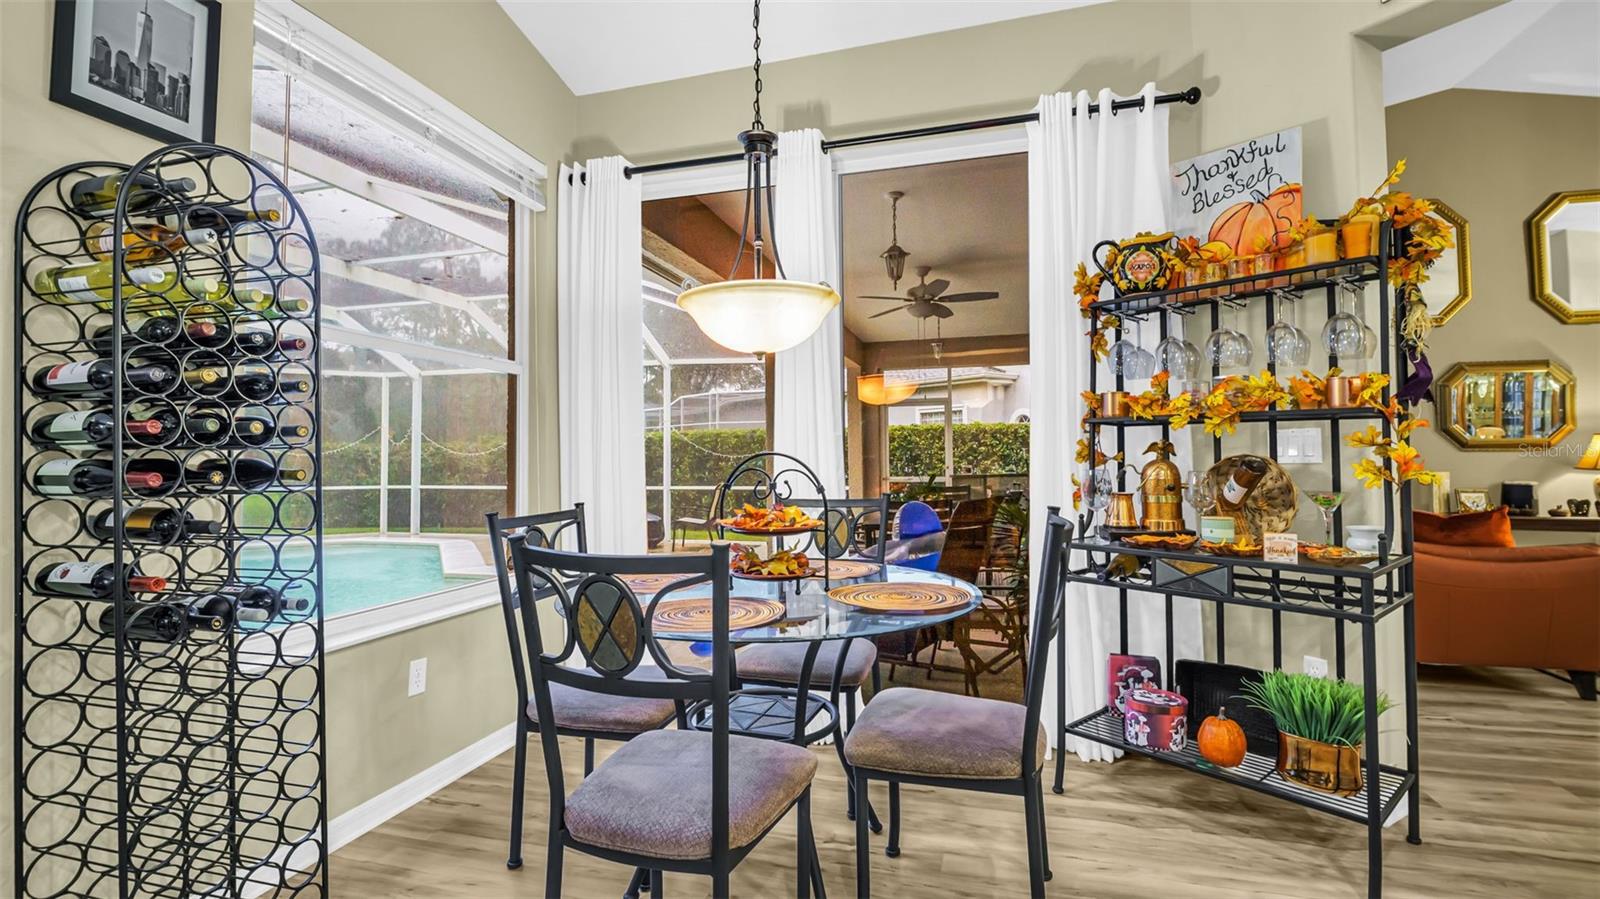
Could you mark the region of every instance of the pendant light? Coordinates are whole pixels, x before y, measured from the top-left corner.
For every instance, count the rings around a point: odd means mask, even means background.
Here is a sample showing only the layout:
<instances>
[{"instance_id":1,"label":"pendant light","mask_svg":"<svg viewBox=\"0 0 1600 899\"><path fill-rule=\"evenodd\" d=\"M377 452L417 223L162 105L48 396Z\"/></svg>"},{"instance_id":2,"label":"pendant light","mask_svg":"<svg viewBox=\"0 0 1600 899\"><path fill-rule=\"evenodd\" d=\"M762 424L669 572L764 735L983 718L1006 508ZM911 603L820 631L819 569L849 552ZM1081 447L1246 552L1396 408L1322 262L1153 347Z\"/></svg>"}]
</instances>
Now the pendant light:
<instances>
[{"instance_id":1,"label":"pendant light","mask_svg":"<svg viewBox=\"0 0 1600 899\"><path fill-rule=\"evenodd\" d=\"M897 224L898 201L905 195L902 191L895 190L885 194L891 201L892 229L891 245L879 256L884 260L887 274L892 283L892 290L898 290L898 281L903 277L906 260L910 254L898 245Z\"/></svg>"},{"instance_id":2,"label":"pendant light","mask_svg":"<svg viewBox=\"0 0 1600 899\"><path fill-rule=\"evenodd\" d=\"M816 332L831 310L841 302L838 293L826 284L787 280L776 244L770 164L776 152L777 134L766 130L761 117L760 0L755 0L753 26L755 30L754 95L752 128L739 134L747 167L744 214L740 242L727 280L694 287L678 295L677 303L713 341L735 351L759 354L775 352L796 346ZM734 280L748 246L753 258L754 278ZM763 278L763 250L770 250L777 278Z\"/></svg>"},{"instance_id":3,"label":"pendant light","mask_svg":"<svg viewBox=\"0 0 1600 899\"><path fill-rule=\"evenodd\" d=\"M885 374L860 375L857 380L857 396L860 401L869 405L884 406L898 404L911 396L919 388L915 381L886 381Z\"/></svg>"}]
</instances>

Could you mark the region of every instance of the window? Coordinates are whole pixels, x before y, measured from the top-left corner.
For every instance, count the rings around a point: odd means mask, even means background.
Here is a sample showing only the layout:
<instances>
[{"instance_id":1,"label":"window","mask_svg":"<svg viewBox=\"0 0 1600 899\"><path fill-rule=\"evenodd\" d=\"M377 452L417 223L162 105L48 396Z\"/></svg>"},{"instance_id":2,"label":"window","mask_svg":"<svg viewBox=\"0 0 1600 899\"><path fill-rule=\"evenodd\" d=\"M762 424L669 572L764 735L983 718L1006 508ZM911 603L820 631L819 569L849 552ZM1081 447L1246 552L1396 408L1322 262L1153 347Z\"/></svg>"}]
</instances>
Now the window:
<instances>
[{"instance_id":1,"label":"window","mask_svg":"<svg viewBox=\"0 0 1600 899\"><path fill-rule=\"evenodd\" d=\"M945 409L941 406L917 407L917 424L942 424L945 420ZM963 405L953 405L951 409L951 424L965 424L967 420L967 407Z\"/></svg>"},{"instance_id":2,"label":"window","mask_svg":"<svg viewBox=\"0 0 1600 899\"><path fill-rule=\"evenodd\" d=\"M252 153L287 181L310 220L322 261L322 423L326 612L332 616L481 583L493 576L481 546L484 512L512 510L519 378L526 368L514 352L513 223L519 204L501 189L514 190L479 158L469 161L453 150L472 139L465 129L452 129L452 115L438 115L426 146L397 110L405 106L375 91L373 76L341 78L328 67L336 52L280 52L285 40L272 23L258 18L253 100Z\"/></svg>"}]
</instances>

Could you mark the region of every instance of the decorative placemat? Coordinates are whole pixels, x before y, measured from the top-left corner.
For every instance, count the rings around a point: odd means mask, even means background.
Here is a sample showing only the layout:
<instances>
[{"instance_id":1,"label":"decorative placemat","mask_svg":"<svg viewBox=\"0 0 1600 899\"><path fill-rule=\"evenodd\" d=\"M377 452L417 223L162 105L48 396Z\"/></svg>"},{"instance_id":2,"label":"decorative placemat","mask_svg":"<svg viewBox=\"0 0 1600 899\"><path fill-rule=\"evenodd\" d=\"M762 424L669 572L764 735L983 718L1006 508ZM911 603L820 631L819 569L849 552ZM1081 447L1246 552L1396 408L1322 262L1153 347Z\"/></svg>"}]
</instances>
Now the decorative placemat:
<instances>
[{"instance_id":1,"label":"decorative placemat","mask_svg":"<svg viewBox=\"0 0 1600 899\"><path fill-rule=\"evenodd\" d=\"M671 584L693 576L688 574L667 574L621 574L616 577L637 594L651 595Z\"/></svg>"},{"instance_id":2,"label":"decorative placemat","mask_svg":"<svg viewBox=\"0 0 1600 899\"><path fill-rule=\"evenodd\" d=\"M828 591L829 597L837 602L870 611L892 613L943 613L965 608L972 604L972 598L968 592L945 584L920 582L895 582L891 583L863 583L840 586Z\"/></svg>"},{"instance_id":3,"label":"decorative placemat","mask_svg":"<svg viewBox=\"0 0 1600 899\"><path fill-rule=\"evenodd\" d=\"M656 608L651 627L656 633L683 632L709 632L713 626L712 605L708 598L663 601ZM729 626L731 631L763 626L782 619L787 611L784 603L776 599L748 597L729 597Z\"/></svg>"},{"instance_id":4,"label":"decorative placemat","mask_svg":"<svg viewBox=\"0 0 1600 899\"><path fill-rule=\"evenodd\" d=\"M850 579L870 576L876 574L881 570L882 566L876 563L852 560L837 560L826 563L826 574L831 579ZM810 577L822 578L824 574L824 568L819 565Z\"/></svg>"}]
</instances>

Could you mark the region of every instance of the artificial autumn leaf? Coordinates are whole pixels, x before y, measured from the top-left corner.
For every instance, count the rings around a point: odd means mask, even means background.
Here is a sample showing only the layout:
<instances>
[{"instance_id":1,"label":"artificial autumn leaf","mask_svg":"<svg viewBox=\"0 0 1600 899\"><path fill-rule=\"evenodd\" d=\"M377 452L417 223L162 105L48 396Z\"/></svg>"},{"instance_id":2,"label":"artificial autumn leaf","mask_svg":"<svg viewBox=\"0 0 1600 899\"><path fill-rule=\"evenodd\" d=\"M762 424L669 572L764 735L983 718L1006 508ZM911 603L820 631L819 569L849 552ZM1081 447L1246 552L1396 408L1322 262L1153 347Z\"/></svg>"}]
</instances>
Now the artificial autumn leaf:
<instances>
[{"instance_id":1,"label":"artificial autumn leaf","mask_svg":"<svg viewBox=\"0 0 1600 899\"><path fill-rule=\"evenodd\" d=\"M1425 428L1430 426L1429 421L1425 419L1405 418L1407 419L1397 422L1395 426L1398 437L1403 440L1408 438L1413 431L1419 428Z\"/></svg>"},{"instance_id":2,"label":"artificial autumn leaf","mask_svg":"<svg viewBox=\"0 0 1600 899\"><path fill-rule=\"evenodd\" d=\"M1360 480L1367 489L1380 488L1384 482L1392 482L1393 478L1387 470L1376 460L1368 458L1358 461L1352 467L1353 474Z\"/></svg>"},{"instance_id":3,"label":"artificial autumn leaf","mask_svg":"<svg viewBox=\"0 0 1600 899\"><path fill-rule=\"evenodd\" d=\"M1390 441L1380 433L1379 428L1375 425L1368 425L1364 431L1351 433L1346 438L1346 445L1357 448L1365 448L1385 445Z\"/></svg>"}]
</instances>

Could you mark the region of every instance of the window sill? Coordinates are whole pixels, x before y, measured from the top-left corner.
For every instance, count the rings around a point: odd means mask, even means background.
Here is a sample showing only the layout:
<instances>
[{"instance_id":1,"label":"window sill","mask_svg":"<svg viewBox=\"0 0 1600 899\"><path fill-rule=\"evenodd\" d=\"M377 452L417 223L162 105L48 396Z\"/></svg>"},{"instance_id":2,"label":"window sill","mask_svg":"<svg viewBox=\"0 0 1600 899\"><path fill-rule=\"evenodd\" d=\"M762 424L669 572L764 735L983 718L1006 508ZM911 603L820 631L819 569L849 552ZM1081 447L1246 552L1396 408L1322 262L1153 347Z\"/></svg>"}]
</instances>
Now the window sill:
<instances>
[{"instance_id":1,"label":"window sill","mask_svg":"<svg viewBox=\"0 0 1600 899\"><path fill-rule=\"evenodd\" d=\"M491 577L481 582L340 615L325 620L322 630L324 654L330 654L372 641L498 604L500 600L497 580ZM293 628L281 648L272 646L266 634L254 635L241 642L241 650L248 653L252 644L259 640L270 644L260 648L285 658L304 658L315 652L314 636L310 628Z\"/></svg>"}]
</instances>

